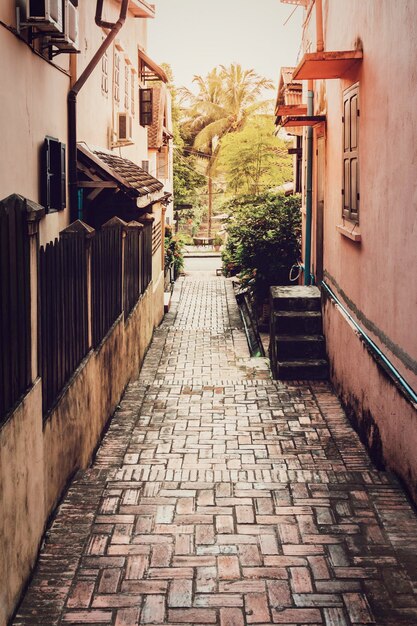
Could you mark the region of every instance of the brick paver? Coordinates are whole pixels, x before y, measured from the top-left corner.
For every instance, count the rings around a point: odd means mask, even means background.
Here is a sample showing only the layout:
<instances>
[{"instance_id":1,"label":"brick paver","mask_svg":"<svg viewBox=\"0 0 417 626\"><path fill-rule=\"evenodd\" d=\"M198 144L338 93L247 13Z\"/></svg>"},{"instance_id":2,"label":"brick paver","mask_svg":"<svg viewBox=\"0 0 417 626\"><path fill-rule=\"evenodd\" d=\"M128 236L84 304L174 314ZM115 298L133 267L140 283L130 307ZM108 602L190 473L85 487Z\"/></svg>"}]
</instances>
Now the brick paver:
<instances>
[{"instance_id":1,"label":"brick paver","mask_svg":"<svg viewBox=\"0 0 417 626\"><path fill-rule=\"evenodd\" d=\"M178 281L173 309L156 333L139 379L129 385L91 469L79 473L59 509L45 541L34 578L15 619L14 626L69 624L128 626L147 624L243 626L249 625L410 626L417 623L417 521L400 485L389 475L374 468L328 384L272 382L263 359L249 359L230 282L202 273Z\"/></svg>"}]
</instances>

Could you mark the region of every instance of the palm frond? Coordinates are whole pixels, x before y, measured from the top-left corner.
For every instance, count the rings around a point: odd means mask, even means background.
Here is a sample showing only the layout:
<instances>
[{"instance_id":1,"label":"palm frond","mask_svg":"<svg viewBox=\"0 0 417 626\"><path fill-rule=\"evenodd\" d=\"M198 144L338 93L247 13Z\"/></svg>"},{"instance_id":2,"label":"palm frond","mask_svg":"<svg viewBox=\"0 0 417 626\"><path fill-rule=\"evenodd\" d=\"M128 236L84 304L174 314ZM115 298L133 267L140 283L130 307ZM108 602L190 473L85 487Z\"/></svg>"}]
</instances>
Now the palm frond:
<instances>
[{"instance_id":1,"label":"palm frond","mask_svg":"<svg viewBox=\"0 0 417 626\"><path fill-rule=\"evenodd\" d=\"M195 138L194 145L195 148L200 149L207 151L208 150L213 151L214 147L213 144L216 138L221 138L227 131L229 127L229 123L228 120L224 118L213 122L209 124L200 131Z\"/></svg>"}]
</instances>

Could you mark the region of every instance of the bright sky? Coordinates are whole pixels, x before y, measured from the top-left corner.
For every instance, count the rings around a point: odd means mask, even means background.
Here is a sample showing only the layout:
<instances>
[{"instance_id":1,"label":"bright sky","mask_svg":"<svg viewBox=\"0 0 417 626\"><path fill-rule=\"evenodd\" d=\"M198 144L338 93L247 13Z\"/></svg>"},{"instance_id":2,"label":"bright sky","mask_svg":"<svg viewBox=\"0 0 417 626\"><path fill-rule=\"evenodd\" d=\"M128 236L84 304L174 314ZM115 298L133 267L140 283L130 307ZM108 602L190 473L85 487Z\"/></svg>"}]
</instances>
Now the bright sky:
<instances>
[{"instance_id":1,"label":"bright sky","mask_svg":"<svg viewBox=\"0 0 417 626\"><path fill-rule=\"evenodd\" d=\"M148 21L148 53L157 63L168 62L172 67L176 86L192 87L192 79L195 74L205 75L216 65L229 65L234 62L239 63L246 69L254 68L259 74L273 80L277 86L281 66L291 66L296 64L301 38L302 7L298 7L286 25L284 23L294 10L294 5L281 4L280 0L154 0L156 7L156 18Z\"/></svg>"}]
</instances>

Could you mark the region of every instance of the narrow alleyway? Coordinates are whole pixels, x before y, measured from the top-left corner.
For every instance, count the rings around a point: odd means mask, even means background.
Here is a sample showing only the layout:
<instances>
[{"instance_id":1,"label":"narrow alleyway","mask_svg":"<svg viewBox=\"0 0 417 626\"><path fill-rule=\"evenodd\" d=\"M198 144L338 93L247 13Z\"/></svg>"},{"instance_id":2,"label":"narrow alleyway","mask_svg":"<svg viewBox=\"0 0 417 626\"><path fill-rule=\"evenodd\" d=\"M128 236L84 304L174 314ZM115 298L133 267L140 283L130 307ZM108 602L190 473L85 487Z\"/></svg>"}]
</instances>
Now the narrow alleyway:
<instances>
[{"instance_id":1,"label":"narrow alleyway","mask_svg":"<svg viewBox=\"0 0 417 626\"><path fill-rule=\"evenodd\" d=\"M400 486L388 474L375 470L329 386L323 383L283 383L271 381L264 359L250 359L230 283L212 273L192 273L176 285L173 307L155 336L140 377L129 385L91 469L76 476L46 537L34 577L14 622L14 626L69 624L132 626L139 624L217 624L223 626L283 624L341 626L373 624L380 626L411 626L417 623L417 519Z\"/></svg>"}]
</instances>

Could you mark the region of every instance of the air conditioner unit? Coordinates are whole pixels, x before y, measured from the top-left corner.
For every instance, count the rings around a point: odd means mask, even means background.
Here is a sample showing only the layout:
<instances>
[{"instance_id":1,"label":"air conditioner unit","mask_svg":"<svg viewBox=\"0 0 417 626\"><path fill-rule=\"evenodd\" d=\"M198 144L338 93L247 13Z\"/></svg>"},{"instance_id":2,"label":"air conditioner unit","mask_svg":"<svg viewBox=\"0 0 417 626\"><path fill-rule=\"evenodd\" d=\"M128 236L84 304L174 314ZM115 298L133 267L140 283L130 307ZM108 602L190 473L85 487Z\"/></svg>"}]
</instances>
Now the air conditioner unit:
<instances>
[{"instance_id":1,"label":"air conditioner unit","mask_svg":"<svg viewBox=\"0 0 417 626\"><path fill-rule=\"evenodd\" d=\"M66 50L70 51L74 50L79 51L78 22L78 8L69 0L63 0L64 11L63 30L63 37L53 41L54 45L62 51Z\"/></svg>"},{"instance_id":2,"label":"air conditioner unit","mask_svg":"<svg viewBox=\"0 0 417 626\"><path fill-rule=\"evenodd\" d=\"M117 115L117 141L124 143L133 143L132 138L133 118L129 113L125 112L119 112Z\"/></svg>"},{"instance_id":3,"label":"air conditioner unit","mask_svg":"<svg viewBox=\"0 0 417 626\"><path fill-rule=\"evenodd\" d=\"M53 32L62 33L64 20L63 9L64 5L63 0L26 0L26 19L28 23L32 23L37 29L49 32Z\"/></svg>"}]
</instances>

